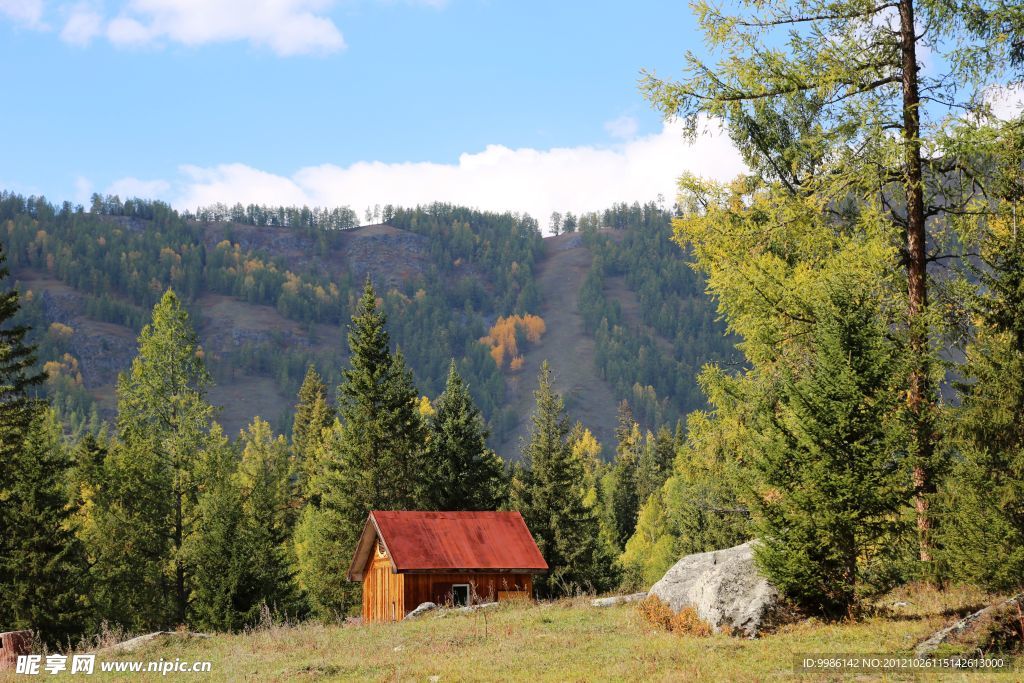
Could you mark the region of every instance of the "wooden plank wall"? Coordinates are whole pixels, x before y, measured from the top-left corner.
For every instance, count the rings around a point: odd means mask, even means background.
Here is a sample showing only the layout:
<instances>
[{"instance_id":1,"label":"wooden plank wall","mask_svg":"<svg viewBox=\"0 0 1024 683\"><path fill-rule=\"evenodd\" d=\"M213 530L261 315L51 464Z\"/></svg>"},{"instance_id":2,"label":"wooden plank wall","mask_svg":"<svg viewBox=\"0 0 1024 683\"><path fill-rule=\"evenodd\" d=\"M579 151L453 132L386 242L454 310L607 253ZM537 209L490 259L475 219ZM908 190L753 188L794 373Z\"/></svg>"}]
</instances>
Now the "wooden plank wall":
<instances>
[{"instance_id":1,"label":"wooden plank wall","mask_svg":"<svg viewBox=\"0 0 1024 683\"><path fill-rule=\"evenodd\" d=\"M528 596L532 596L532 576L527 574L493 573L495 574L469 573L459 574L405 574L405 604L410 611L423 602L433 602L440 605L445 605L451 603L451 589L453 584L470 584L474 602L488 602L499 600L501 593L512 592L524 592Z\"/></svg>"},{"instance_id":2,"label":"wooden plank wall","mask_svg":"<svg viewBox=\"0 0 1024 683\"><path fill-rule=\"evenodd\" d=\"M375 553L363 579L363 605L362 614L364 622L401 620L405 616L406 610L404 583L405 574L392 574L389 558L380 556Z\"/></svg>"}]
</instances>

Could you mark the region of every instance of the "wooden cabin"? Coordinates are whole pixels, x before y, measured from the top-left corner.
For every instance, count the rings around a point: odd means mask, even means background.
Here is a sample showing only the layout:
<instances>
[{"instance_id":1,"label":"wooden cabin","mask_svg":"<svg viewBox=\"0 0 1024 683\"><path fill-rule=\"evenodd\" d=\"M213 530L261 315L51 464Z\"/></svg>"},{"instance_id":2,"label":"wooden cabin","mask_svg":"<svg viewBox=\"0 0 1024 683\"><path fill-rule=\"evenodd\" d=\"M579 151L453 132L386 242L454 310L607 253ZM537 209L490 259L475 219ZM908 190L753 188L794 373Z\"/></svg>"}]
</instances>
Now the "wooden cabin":
<instances>
[{"instance_id":1,"label":"wooden cabin","mask_svg":"<svg viewBox=\"0 0 1024 683\"><path fill-rule=\"evenodd\" d=\"M372 511L368 517L347 574L349 581L361 581L363 585L363 621L399 621L423 602L456 606L513 599L529 599L532 595L532 576L547 571L548 567L519 512L456 512Z\"/></svg>"}]
</instances>

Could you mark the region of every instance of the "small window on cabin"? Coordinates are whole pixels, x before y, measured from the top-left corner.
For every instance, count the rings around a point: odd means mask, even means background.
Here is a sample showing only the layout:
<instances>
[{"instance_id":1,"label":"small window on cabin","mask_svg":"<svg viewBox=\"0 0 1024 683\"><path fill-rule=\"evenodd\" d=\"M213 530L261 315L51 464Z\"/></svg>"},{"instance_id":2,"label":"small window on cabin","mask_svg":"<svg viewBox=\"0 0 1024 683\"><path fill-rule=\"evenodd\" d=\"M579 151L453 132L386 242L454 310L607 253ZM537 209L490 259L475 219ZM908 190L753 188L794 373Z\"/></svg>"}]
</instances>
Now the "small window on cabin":
<instances>
[{"instance_id":1,"label":"small window on cabin","mask_svg":"<svg viewBox=\"0 0 1024 683\"><path fill-rule=\"evenodd\" d=\"M382 540L378 539L376 545L376 552L379 557L385 557L387 553L384 545Z\"/></svg>"},{"instance_id":2,"label":"small window on cabin","mask_svg":"<svg viewBox=\"0 0 1024 683\"><path fill-rule=\"evenodd\" d=\"M469 604L470 588L469 584L454 584L452 587L452 605L458 607L466 606Z\"/></svg>"}]
</instances>

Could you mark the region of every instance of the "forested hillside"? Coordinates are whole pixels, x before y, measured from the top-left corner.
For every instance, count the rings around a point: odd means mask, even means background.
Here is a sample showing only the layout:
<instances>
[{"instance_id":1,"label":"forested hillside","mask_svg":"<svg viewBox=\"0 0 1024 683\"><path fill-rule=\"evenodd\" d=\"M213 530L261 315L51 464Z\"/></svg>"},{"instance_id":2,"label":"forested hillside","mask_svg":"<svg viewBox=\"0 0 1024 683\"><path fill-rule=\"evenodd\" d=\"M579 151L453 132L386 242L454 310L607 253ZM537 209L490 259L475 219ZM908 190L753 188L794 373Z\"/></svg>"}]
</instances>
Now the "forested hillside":
<instances>
[{"instance_id":1,"label":"forested hillside","mask_svg":"<svg viewBox=\"0 0 1024 683\"><path fill-rule=\"evenodd\" d=\"M732 358L732 348L683 252L671 242L670 214L654 205L623 206L558 222L562 237L543 239L537 222L528 216L487 213L441 204L411 209L385 207L361 228L352 210L217 205L182 214L161 203L97 196L87 208L5 193L0 194L0 233L14 281L23 294L21 321L29 325L49 377L44 389L72 433L95 430L113 415L116 376L130 365L139 331L166 288L173 288L194 321L212 379L211 397L228 434L235 434L258 414L283 433L290 429L292 405L308 364L314 364L330 388L336 386L345 357L343 334L364 279L373 279L392 336L414 373L417 387L430 398L442 392L450 359L454 359L491 428L491 442L505 458L517 458L540 362L548 357L573 419L585 419L604 444L611 444L617 402L628 399L643 426L674 425L683 414L704 404L694 377L705 362ZM572 269L563 263L567 249L576 255Z\"/></svg>"}]
</instances>

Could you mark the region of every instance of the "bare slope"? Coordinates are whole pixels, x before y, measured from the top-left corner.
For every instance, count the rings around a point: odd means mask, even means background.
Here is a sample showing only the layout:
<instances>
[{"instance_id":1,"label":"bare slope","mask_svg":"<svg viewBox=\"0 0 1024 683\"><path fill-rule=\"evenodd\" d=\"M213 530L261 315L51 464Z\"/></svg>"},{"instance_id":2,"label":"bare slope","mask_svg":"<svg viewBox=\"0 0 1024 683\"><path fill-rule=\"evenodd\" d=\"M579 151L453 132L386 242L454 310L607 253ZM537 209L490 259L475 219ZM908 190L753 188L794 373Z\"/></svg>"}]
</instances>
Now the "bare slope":
<instances>
[{"instance_id":1,"label":"bare slope","mask_svg":"<svg viewBox=\"0 0 1024 683\"><path fill-rule=\"evenodd\" d=\"M520 457L521 443L529 434L534 400L533 393L538 387L537 376L542 362L547 359L555 375L555 388L564 396L571 420L582 420L605 446L614 448L614 430L617 405L611 386L597 375L595 368L595 341L584 330L582 317L578 310L578 292L591 262L591 255L578 232L544 239L544 258L537 265L537 285L544 298L540 314L545 321L547 330L541 342L525 351L523 368L509 379L509 402L519 419L518 425L506 441L498 446L499 453L508 459Z\"/></svg>"}]
</instances>

